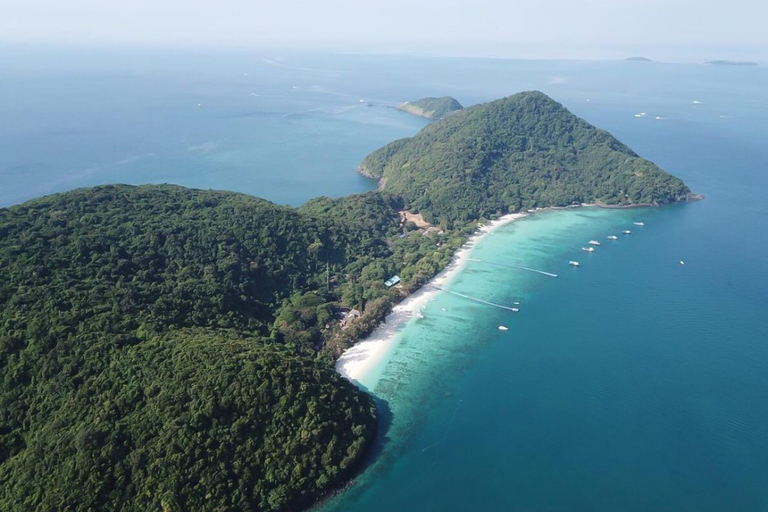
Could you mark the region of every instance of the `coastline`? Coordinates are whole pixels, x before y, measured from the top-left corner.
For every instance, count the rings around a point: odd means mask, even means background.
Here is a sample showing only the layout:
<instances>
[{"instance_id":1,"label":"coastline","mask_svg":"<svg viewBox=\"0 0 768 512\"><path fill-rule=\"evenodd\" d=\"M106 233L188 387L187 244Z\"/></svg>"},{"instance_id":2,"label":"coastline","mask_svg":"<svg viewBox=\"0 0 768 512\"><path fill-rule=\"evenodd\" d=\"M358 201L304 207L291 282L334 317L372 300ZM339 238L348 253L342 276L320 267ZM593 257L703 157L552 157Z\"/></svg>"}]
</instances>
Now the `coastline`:
<instances>
[{"instance_id":1,"label":"coastline","mask_svg":"<svg viewBox=\"0 0 768 512\"><path fill-rule=\"evenodd\" d=\"M385 319L384 323L379 326L369 335L344 352L335 363L336 372L352 382L370 389L374 387L377 375L383 363L396 345L397 335L405 324L439 292L441 287L449 283L464 267L469 260L470 254L475 244L490 233L502 226L527 216L527 213L511 213L503 216L480 227L453 256L451 262L418 290L405 298L397 304Z\"/></svg>"}]
</instances>

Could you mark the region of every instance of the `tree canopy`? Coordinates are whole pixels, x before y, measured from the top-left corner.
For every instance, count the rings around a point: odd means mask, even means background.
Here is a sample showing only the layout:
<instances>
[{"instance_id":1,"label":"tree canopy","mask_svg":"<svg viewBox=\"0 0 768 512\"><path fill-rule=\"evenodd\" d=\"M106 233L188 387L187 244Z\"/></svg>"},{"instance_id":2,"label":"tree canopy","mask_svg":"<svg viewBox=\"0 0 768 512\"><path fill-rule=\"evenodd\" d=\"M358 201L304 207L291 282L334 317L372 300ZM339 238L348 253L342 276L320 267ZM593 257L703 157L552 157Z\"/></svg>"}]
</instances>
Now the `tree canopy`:
<instances>
[{"instance_id":1,"label":"tree canopy","mask_svg":"<svg viewBox=\"0 0 768 512\"><path fill-rule=\"evenodd\" d=\"M684 183L638 155L605 131L596 128L567 111L563 106L541 92L520 93L500 100L467 108L423 129L414 137L397 141L370 154L362 164L368 174L381 179L384 191L402 198L406 208L419 211L430 221L447 223L462 222L484 216L538 206L563 206L575 203L601 203L618 205L641 204L659 204L686 199L690 191Z\"/></svg>"},{"instance_id":2,"label":"tree canopy","mask_svg":"<svg viewBox=\"0 0 768 512\"><path fill-rule=\"evenodd\" d=\"M429 119L442 119L453 113L462 109L462 105L454 98L446 96L437 98L431 97L422 98L418 100L401 104L397 108L408 113Z\"/></svg>"}]
</instances>

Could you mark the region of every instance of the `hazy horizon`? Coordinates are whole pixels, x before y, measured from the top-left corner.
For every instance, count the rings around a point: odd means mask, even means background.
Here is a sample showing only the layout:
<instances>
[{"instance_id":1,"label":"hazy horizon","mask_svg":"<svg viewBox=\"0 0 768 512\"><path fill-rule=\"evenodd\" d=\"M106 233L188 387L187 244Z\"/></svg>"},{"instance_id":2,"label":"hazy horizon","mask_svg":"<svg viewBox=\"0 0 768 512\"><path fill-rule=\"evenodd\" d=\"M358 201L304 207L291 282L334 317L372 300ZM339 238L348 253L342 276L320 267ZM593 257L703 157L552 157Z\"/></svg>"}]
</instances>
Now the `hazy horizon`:
<instances>
[{"instance_id":1,"label":"hazy horizon","mask_svg":"<svg viewBox=\"0 0 768 512\"><path fill-rule=\"evenodd\" d=\"M560 0L544 0L534 3L476 0L470 4L453 0L443 2L394 0L384 4L360 5L349 0L334 0L311 4L290 0L275 4L256 4L240 0L226 0L215 5L199 0L136 0L130 3L116 0L72 0L64 4L50 0L27 0L6 5L0 25L0 45L155 46L228 48L269 48L379 54L406 54L475 57L573 59L609 59L643 56L656 60L691 61L721 59L768 60L768 33L760 27L768 12L768 6L748 0L732 0L725 10L720 3L685 0L590 0L579 4Z\"/></svg>"}]
</instances>

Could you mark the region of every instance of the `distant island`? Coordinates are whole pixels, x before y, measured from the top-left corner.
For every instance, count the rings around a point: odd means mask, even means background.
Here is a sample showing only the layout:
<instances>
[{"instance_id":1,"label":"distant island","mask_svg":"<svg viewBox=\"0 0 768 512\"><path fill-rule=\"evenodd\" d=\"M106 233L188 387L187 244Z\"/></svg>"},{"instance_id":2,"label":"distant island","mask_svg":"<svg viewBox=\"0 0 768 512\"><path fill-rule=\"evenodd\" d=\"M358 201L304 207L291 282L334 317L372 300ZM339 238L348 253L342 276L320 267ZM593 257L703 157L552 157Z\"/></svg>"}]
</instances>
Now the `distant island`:
<instances>
[{"instance_id":1,"label":"distant island","mask_svg":"<svg viewBox=\"0 0 768 512\"><path fill-rule=\"evenodd\" d=\"M429 119L440 119L444 118L452 113L463 109L462 105L454 98L445 96L447 97L433 98L429 97L420 99L412 102L406 102L397 106L397 109L413 115Z\"/></svg>"},{"instance_id":2,"label":"distant island","mask_svg":"<svg viewBox=\"0 0 768 512\"><path fill-rule=\"evenodd\" d=\"M240 193L196 190L170 185L109 185L52 195L0 210L0 380L0 473L3 483L0 510L57 510L278 511L304 509L353 477L378 431L375 399L334 372L333 364L343 351L380 324L392 307L443 269L481 221L530 208L591 203L614 205L653 205L695 199L683 182L641 157L606 132L593 127L541 92L531 91L460 110L368 155L360 170L381 181L379 191L333 199L322 196L294 209Z\"/></svg>"},{"instance_id":3,"label":"distant island","mask_svg":"<svg viewBox=\"0 0 768 512\"><path fill-rule=\"evenodd\" d=\"M758 62L748 61L744 61L722 60L714 60L706 62L706 64L716 66L744 66L749 67L754 66L758 66Z\"/></svg>"},{"instance_id":4,"label":"distant island","mask_svg":"<svg viewBox=\"0 0 768 512\"><path fill-rule=\"evenodd\" d=\"M648 58L640 56L636 56L638 57L629 57L625 59L626 61L645 62L654 62L654 61Z\"/></svg>"}]
</instances>

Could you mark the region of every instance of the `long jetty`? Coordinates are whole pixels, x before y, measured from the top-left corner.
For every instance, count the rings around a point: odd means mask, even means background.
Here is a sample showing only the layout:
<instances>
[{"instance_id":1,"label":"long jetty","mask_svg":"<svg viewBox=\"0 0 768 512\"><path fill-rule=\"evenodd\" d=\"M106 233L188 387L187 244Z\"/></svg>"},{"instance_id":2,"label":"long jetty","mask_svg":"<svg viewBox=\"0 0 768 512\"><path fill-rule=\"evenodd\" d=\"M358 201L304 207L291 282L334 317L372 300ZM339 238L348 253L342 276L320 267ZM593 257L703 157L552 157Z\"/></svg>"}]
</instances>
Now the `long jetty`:
<instances>
[{"instance_id":1,"label":"long jetty","mask_svg":"<svg viewBox=\"0 0 768 512\"><path fill-rule=\"evenodd\" d=\"M521 270L537 273L543 275L550 277L557 278L558 274L553 273L527 267L516 265L499 263L473 258L468 258L468 261L483 263L491 265L504 267Z\"/></svg>"},{"instance_id":2,"label":"long jetty","mask_svg":"<svg viewBox=\"0 0 768 512\"><path fill-rule=\"evenodd\" d=\"M517 311L517 308L502 305L490 302L485 300L470 296L457 292L445 289L441 287L437 287L437 289L472 301L482 304L491 306L510 311L515 312Z\"/></svg>"}]
</instances>

